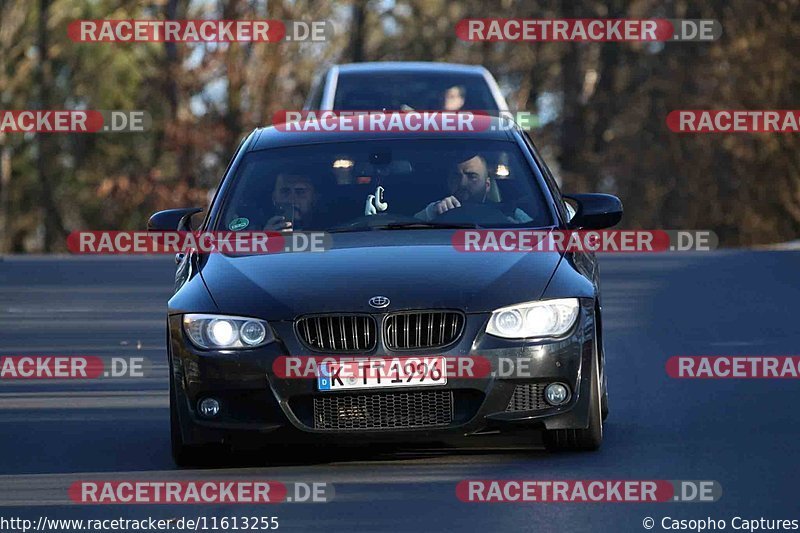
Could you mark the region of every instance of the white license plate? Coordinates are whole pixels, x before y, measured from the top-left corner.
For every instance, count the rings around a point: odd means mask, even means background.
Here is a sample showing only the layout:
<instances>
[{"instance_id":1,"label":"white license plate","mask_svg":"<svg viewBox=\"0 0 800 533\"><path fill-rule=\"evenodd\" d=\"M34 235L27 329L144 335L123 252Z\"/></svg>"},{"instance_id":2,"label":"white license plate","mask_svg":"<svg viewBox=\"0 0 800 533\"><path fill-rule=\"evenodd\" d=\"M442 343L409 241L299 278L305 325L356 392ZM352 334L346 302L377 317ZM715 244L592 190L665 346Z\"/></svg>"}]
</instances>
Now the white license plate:
<instances>
[{"instance_id":1,"label":"white license plate","mask_svg":"<svg viewBox=\"0 0 800 533\"><path fill-rule=\"evenodd\" d=\"M332 391L362 389L374 389L429 386L439 386L447 384L445 357L405 357L403 358L376 358L324 363L319 366L318 387L319 391Z\"/></svg>"}]
</instances>

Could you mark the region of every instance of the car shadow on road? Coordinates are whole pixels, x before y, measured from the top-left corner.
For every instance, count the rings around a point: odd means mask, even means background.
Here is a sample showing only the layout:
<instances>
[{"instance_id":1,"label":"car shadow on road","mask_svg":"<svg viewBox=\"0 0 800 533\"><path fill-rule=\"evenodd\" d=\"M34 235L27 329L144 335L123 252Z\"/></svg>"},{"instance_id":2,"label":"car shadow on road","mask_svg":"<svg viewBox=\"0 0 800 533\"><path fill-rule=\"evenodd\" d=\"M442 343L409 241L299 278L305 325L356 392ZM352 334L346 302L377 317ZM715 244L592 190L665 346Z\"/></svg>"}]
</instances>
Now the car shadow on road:
<instances>
[{"instance_id":1,"label":"car shadow on road","mask_svg":"<svg viewBox=\"0 0 800 533\"><path fill-rule=\"evenodd\" d=\"M262 467L294 467L372 463L376 464L387 465L405 462L426 461L434 459L458 461L463 456L483 457L490 461L494 458L526 457L531 458L552 456L535 440L531 443L520 444L506 443L502 446L468 445L462 448L439 444L420 446L388 444L352 445L345 446L311 445L262 446L246 450L240 449L214 456L208 463L198 467L235 468Z\"/></svg>"},{"instance_id":2,"label":"car shadow on road","mask_svg":"<svg viewBox=\"0 0 800 533\"><path fill-rule=\"evenodd\" d=\"M136 472L177 470L170 454L168 418L166 410L156 409L136 413L129 410L117 410L110 414L84 411L58 414L52 417L42 412L30 412L4 424L7 435L15 435L15 439L0 439L0 452L11 454L20 449L26 450L25 454L17 454L17 460L7 463L0 474L60 474L82 472ZM209 452L206 464L197 464L193 468L311 468L331 465L379 468L392 465L400 466L434 461L440 464L466 462L488 464L520 459L558 464L561 456L568 461L584 461L583 453L552 454L543 450L540 442L527 435L522 443L485 444L469 442L459 448L436 444L425 446L371 445L261 445L251 449L236 450L232 453L223 450Z\"/></svg>"}]
</instances>

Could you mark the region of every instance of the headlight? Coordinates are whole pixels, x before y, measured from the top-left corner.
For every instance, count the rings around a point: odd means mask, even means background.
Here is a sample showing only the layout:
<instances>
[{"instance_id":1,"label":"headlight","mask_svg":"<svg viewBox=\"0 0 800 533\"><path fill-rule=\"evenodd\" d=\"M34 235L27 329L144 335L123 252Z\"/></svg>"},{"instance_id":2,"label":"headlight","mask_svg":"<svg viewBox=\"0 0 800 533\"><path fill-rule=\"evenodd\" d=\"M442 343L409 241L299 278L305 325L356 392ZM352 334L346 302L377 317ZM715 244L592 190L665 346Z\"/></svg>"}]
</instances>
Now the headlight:
<instances>
[{"instance_id":1,"label":"headlight","mask_svg":"<svg viewBox=\"0 0 800 533\"><path fill-rule=\"evenodd\" d=\"M186 314L183 318L183 324L184 330L194 344L201 348L208 349L244 349L262 346L275 340L271 329L265 321L257 319L219 315L197 314Z\"/></svg>"},{"instance_id":2,"label":"headlight","mask_svg":"<svg viewBox=\"0 0 800 533\"><path fill-rule=\"evenodd\" d=\"M504 338L517 339L541 337L558 337L567 333L576 322L580 306L578 298L565 298L524 303L495 310L490 319L487 329L487 333Z\"/></svg>"}]
</instances>

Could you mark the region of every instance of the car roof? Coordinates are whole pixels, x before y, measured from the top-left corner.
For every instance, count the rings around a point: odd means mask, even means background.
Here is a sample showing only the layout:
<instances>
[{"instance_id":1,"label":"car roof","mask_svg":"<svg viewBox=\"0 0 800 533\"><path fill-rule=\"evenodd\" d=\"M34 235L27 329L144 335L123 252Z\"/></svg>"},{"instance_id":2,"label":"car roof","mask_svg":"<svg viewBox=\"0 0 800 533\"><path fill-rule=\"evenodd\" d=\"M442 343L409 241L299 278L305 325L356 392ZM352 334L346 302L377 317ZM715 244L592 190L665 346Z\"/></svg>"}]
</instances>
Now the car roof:
<instances>
[{"instance_id":1,"label":"car roof","mask_svg":"<svg viewBox=\"0 0 800 533\"><path fill-rule=\"evenodd\" d=\"M473 65L437 62L363 62L361 63L353 63L334 65L338 69L340 74L355 73L384 72L441 72L471 74L483 75L487 71L482 65Z\"/></svg>"},{"instance_id":2,"label":"car roof","mask_svg":"<svg viewBox=\"0 0 800 533\"><path fill-rule=\"evenodd\" d=\"M420 139L475 139L508 141L514 139L514 132L518 132L519 128L514 124L511 128L507 119L488 116L475 116L476 123L480 125L476 131L462 132L439 132L431 131L409 132L341 131L289 131L271 126L256 129L253 133L253 138L247 151L254 151L278 147L317 144L379 140ZM333 120L343 121L341 117Z\"/></svg>"}]
</instances>

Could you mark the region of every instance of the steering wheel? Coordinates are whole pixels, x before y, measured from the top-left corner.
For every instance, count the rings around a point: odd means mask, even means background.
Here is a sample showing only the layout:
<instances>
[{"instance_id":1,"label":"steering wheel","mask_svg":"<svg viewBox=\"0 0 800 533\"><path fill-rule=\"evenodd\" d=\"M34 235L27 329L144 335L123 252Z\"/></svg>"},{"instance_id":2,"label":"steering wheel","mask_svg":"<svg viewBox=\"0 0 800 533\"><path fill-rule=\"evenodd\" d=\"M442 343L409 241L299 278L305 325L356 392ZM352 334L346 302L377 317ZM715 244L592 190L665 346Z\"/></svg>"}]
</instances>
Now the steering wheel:
<instances>
[{"instance_id":1,"label":"steering wheel","mask_svg":"<svg viewBox=\"0 0 800 533\"><path fill-rule=\"evenodd\" d=\"M460 207L451 209L435 217L434 221L449 223L472 223L483 226L494 224L507 224L509 221L508 217L501 209L500 205L496 203L465 203Z\"/></svg>"}]
</instances>

